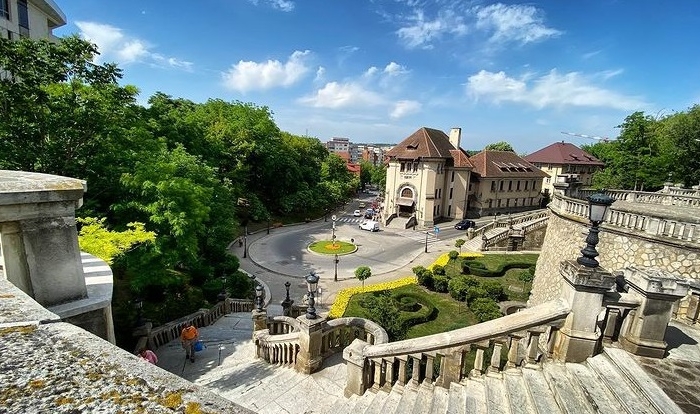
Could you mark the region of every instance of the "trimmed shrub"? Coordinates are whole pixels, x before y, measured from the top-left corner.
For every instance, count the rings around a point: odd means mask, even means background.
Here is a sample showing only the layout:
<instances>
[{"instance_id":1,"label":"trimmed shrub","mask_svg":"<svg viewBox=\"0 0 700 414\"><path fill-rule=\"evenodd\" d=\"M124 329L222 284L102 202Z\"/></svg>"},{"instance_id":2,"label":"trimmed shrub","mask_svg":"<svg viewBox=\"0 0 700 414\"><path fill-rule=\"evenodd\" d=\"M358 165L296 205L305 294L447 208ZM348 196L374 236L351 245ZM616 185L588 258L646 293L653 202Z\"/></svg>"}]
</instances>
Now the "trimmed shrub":
<instances>
[{"instance_id":1,"label":"trimmed shrub","mask_svg":"<svg viewBox=\"0 0 700 414\"><path fill-rule=\"evenodd\" d=\"M459 252L453 250L448 253L448 258L449 256L450 261L452 261L456 260L459 256Z\"/></svg>"},{"instance_id":2,"label":"trimmed shrub","mask_svg":"<svg viewBox=\"0 0 700 414\"><path fill-rule=\"evenodd\" d=\"M491 270L487 269L483 263L476 261L463 264L463 272L474 275L484 277L499 277L504 275L506 271L515 268L523 268L527 269L533 266L529 263L516 262L514 263L506 263L500 266L496 270Z\"/></svg>"},{"instance_id":3,"label":"trimmed shrub","mask_svg":"<svg viewBox=\"0 0 700 414\"><path fill-rule=\"evenodd\" d=\"M469 287L465 281L466 277L462 276L458 276L449 280L448 285L448 291L453 299L460 301L465 301L466 293Z\"/></svg>"},{"instance_id":4,"label":"trimmed shrub","mask_svg":"<svg viewBox=\"0 0 700 414\"><path fill-rule=\"evenodd\" d=\"M432 267L432 271L434 275L445 275L445 271L444 266L440 265L435 265Z\"/></svg>"},{"instance_id":5,"label":"trimmed shrub","mask_svg":"<svg viewBox=\"0 0 700 414\"><path fill-rule=\"evenodd\" d=\"M434 289L434 291L442 293L447 293L448 291L449 278L445 276L439 275L437 275L433 277Z\"/></svg>"},{"instance_id":6,"label":"trimmed shrub","mask_svg":"<svg viewBox=\"0 0 700 414\"><path fill-rule=\"evenodd\" d=\"M481 286L486 292L489 298L490 298L497 302L502 300L506 297L503 286L498 282L490 281L486 281L481 284Z\"/></svg>"},{"instance_id":7,"label":"trimmed shrub","mask_svg":"<svg viewBox=\"0 0 700 414\"><path fill-rule=\"evenodd\" d=\"M398 302L398 307L400 311L407 312L414 312L418 311L422 306L417 302L415 298L408 296L402 296Z\"/></svg>"},{"instance_id":8,"label":"trimmed shrub","mask_svg":"<svg viewBox=\"0 0 700 414\"><path fill-rule=\"evenodd\" d=\"M476 286L468 288L467 293L466 291L465 301L470 304L475 300L477 299L486 298L488 295L487 291L480 286Z\"/></svg>"},{"instance_id":9,"label":"trimmed shrub","mask_svg":"<svg viewBox=\"0 0 700 414\"><path fill-rule=\"evenodd\" d=\"M432 271L421 266L413 267L413 270L416 275L419 284L425 287L430 290L434 290L433 272Z\"/></svg>"},{"instance_id":10,"label":"trimmed shrub","mask_svg":"<svg viewBox=\"0 0 700 414\"><path fill-rule=\"evenodd\" d=\"M406 311L401 313L401 324L407 329L412 326L428 322L435 319L438 315L438 311L434 304L425 298L410 294L402 293L404 294L399 294L391 295L395 303L399 303L408 298L412 299L418 306L418 310L411 312Z\"/></svg>"},{"instance_id":11,"label":"trimmed shrub","mask_svg":"<svg viewBox=\"0 0 700 414\"><path fill-rule=\"evenodd\" d=\"M473 301L469 306L470 310L476 315L480 322L484 322L486 321L495 319L500 317L501 315L500 309L497 303L491 299L487 298L478 298Z\"/></svg>"}]
</instances>

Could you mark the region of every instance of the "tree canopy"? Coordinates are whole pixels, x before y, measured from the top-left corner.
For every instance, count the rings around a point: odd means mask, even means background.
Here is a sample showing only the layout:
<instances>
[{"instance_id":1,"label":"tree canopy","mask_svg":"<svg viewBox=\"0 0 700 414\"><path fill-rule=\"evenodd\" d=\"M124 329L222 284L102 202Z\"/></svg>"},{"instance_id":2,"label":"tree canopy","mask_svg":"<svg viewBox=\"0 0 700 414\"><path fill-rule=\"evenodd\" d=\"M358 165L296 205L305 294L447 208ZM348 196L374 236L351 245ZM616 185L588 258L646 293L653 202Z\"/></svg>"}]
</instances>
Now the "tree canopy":
<instances>
[{"instance_id":1,"label":"tree canopy","mask_svg":"<svg viewBox=\"0 0 700 414\"><path fill-rule=\"evenodd\" d=\"M484 150L502 151L506 151L515 152L515 151L511 145L511 144L505 141L500 141L493 143L489 144L484 147Z\"/></svg>"}]
</instances>

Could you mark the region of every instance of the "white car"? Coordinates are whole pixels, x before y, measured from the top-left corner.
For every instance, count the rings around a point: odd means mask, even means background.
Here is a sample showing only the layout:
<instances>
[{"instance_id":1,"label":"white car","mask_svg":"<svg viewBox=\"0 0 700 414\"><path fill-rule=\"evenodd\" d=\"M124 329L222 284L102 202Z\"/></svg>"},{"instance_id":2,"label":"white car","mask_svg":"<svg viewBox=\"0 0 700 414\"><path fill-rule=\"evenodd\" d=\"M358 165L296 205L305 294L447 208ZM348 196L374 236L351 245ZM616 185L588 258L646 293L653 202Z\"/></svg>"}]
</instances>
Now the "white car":
<instances>
[{"instance_id":1,"label":"white car","mask_svg":"<svg viewBox=\"0 0 700 414\"><path fill-rule=\"evenodd\" d=\"M353 216L355 217L359 217L362 216L361 210L354 210Z\"/></svg>"},{"instance_id":2,"label":"white car","mask_svg":"<svg viewBox=\"0 0 700 414\"><path fill-rule=\"evenodd\" d=\"M377 221L367 220L359 224L359 228L363 230L367 230L370 231L375 232L379 231L379 224Z\"/></svg>"}]
</instances>

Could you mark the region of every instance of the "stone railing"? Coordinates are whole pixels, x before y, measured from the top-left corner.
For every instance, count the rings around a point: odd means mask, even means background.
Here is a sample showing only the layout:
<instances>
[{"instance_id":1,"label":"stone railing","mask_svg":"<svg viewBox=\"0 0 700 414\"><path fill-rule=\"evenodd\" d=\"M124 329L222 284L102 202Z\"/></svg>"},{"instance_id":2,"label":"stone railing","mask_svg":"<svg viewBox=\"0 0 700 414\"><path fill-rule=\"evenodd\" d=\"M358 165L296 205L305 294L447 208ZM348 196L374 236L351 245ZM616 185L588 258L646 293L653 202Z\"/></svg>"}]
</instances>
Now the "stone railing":
<instances>
[{"instance_id":1,"label":"stone railing","mask_svg":"<svg viewBox=\"0 0 700 414\"><path fill-rule=\"evenodd\" d=\"M161 346L179 337L183 328L189 323L197 327L208 326L212 324L226 314L234 312L250 312L253 308L253 300L233 299L228 298L224 301L219 302L210 309L202 309L196 312L152 329L147 329L140 337L137 344L137 351L141 348L146 346L152 350L156 350Z\"/></svg>"},{"instance_id":2,"label":"stone railing","mask_svg":"<svg viewBox=\"0 0 700 414\"><path fill-rule=\"evenodd\" d=\"M256 357L263 359L271 364L294 366L297 364L298 356L300 349L300 332L293 332L282 334L273 335L267 330L263 330L254 332L253 339L256 349Z\"/></svg>"},{"instance_id":3,"label":"stone railing","mask_svg":"<svg viewBox=\"0 0 700 414\"><path fill-rule=\"evenodd\" d=\"M542 210L530 214L501 218L494 221L479 228L474 231L474 236L482 238L482 251L508 238L509 234L508 230L512 227L523 231L524 234L530 231L543 227L547 223L550 213L546 210ZM494 229L503 229L503 231L488 235L487 233Z\"/></svg>"},{"instance_id":4,"label":"stone railing","mask_svg":"<svg viewBox=\"0 0 700 414\"><path fill-rule=\"evenodd\" d=\"M625 190L605 190L606 194L616 200L649 204L657 204L671 206L700 207L700 197L697 192L680 192L676 193L648 192ZM587 189L585 190L579 190L577 193L578 198L584 199L589 196L600 191Z\"/></svg>"},{"instance_id":5,"label":"stone railing","mask_svg":"<svg viewBox=\"0 0 700 414\"><path fill-rule=\"evenodd\" d=\"M661 236L681 242L689 242L700 243L700 223L683 221L675 218L657 217L635 212L619 210L614 205L607 211L603 227L618 228L622 230L638 231L649 236ZM554 211L571 216L576 216L580 222L588 222L588 202L583 200L555 194L550 207ZM656 195L658 193L648 193Z\"/></svg>"},{"instance_id":6,"label":"stone railing","mask_svg":"<svg viewBox=\"0 0 700 414\"><path fill-rule=\"evenodd\" d=\"M370 344L380 344L389 342L388 336L385 330L379 325L367 319L351 317L345 317L328 321L323 330L321 348L321 354L325 358L333 354L341 351L352 343L356 339L360 339Z\"/></svg>"},{"instance_id":7,"label":"stone railing","mask_svg":"<svg viewBox=\"0 0 700 414\"><path fill-rule=\"evenodd\" d=\"M549 327L561 325L571 310L566 300L559 299L484 323L444 333L391 343L372 345L358 338L344 351L348 374L345 393L362 395L367 388L390 389L394 384L406 385L410 382L417 385L425 381L444 387L470 376L478 376L487 371L500 371L505 367L519 366L524 362L530 364L538 363L540 356L538 345L542 333L547 332ZM504 365L500 359L504 346L507 350L507 361ZM519 344L521 339L526 339L525 353L520 353ZM488 362L483 361L488 350L492 356Z\"/></svg>"},{"instance_id":8,"label":"stone railing","mask_svg":"<svg viewBox=\"0 0 700 414\"><path fill-rule=\"evenodd\" d=\"M295 332L298 332L300 329L300 325L298 321L293 317L281 316L274 316L267 319L267 325L269 333L273 335L284 334Z\"/></svg>"}]
</instances>

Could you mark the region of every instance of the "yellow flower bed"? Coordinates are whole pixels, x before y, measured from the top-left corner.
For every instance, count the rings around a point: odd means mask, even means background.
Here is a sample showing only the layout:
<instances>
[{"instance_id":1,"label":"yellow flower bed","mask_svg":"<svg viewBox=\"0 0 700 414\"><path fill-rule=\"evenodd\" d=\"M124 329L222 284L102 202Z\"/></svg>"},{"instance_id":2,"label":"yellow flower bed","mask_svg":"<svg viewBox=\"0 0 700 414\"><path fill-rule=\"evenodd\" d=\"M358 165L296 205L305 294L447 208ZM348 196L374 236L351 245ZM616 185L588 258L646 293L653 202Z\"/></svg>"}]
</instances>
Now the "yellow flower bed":
<instances>
[{"instance_id":1,"label":"yellow flower bed","mask_svg":"<svg viewBox=\"0 0 700 414\"><path fill-rule=\"evenodd\" d=\"M449 261L449 253L444 253L436 259L428 268L428 269L432 270L435 265L445 266ZM459 255L459 257L466 258L476 258L483 257L483 254L475 252L464 252Z\"/></svg>"},{"instance_id":2,"label":"yellow flower bed","mask_svg":"<svg viewBox=\"0 0 700 414\"><path fill-rule=\"evenodd\" d=\"M337 295L333 304L330 309L328 316L330 318L337 318L342 317L348 305L350 298L354 295L359 293L372 292L393 289L404 286L413 284L417 284L417 279L415 276L411 276L392 281L370 285L366 285L363 290L362 286L343 289Z\"/></svg>"}]
</instances>

